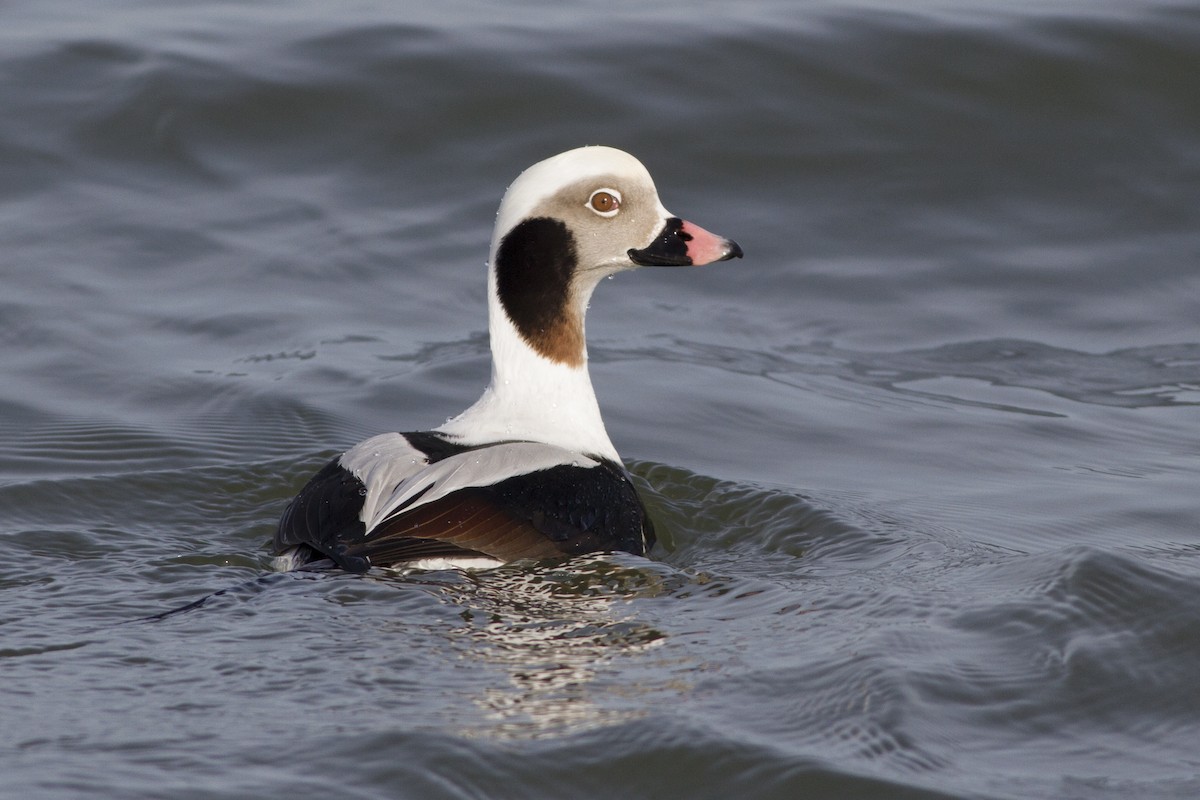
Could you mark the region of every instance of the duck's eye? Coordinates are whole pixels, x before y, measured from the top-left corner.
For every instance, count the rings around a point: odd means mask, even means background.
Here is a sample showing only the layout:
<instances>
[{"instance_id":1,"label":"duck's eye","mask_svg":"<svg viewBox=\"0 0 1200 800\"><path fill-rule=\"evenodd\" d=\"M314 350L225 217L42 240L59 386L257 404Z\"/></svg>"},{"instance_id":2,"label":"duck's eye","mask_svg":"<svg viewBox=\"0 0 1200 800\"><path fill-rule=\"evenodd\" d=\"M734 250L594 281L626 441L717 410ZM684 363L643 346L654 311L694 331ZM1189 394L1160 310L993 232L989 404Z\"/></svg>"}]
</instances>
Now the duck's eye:
<instances>
[{"instance_id":1,"label":"duck's eye","mask_svg":"<svg viewBox=\"0 0 1200 800\"><path fill-rule=\"evenodd\" d=\"M586 206L599 215L606 217L612 217L618 212L621 202L620 194L616 190L606 188L593 191Z\"/></svg>"}]
</instances>

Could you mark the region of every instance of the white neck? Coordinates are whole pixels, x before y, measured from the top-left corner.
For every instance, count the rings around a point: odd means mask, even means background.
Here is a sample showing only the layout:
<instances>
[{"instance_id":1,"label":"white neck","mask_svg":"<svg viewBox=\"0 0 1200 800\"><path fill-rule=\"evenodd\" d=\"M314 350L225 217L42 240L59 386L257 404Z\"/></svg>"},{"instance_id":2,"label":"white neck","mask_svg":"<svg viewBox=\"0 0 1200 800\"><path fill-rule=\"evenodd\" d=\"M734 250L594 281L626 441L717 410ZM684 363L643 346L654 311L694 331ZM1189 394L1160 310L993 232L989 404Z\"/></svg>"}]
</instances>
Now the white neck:
<instances>
[{"instance_id":1,"label":"white neck","mask_svg":"<svg viewBox=\"0 0 1200 800\"><path fill-rule=\"evenodd\" d=\"M522 339L502 308L496 291L494 270L489 269L489 331L492 356L492 381L477 402L461 414L437 429L468 444L508 440L536 441L619 461L619 457L606 432L588 372L586 348L580 366L575 367L549 359L539 354ZM585 307L589 297L578 298Z\"/></svg>"}]
</instances>

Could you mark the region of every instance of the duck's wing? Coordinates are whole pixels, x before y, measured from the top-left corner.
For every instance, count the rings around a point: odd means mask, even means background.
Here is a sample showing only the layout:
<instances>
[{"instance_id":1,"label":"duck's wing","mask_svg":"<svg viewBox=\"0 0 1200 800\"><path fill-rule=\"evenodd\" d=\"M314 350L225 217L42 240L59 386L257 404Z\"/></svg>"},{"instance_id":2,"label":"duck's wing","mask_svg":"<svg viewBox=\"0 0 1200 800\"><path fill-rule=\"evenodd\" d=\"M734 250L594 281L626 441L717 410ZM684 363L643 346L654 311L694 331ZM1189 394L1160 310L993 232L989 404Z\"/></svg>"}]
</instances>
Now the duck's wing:
<instances>
[{"instance_id":1,"label":"duck's wing","mask_svg":"<svg viewBox=\"0 0 1200 800\"><path fill-rule=\"evenodd\" d=\"M365 441L325 466L286 509L274 542L278 551L302 546L329 557L342 568L353 571L435 557L485 556L502 561L551 558L602 550L621 550L642 554L655 542L652 525L625 469L615 462L533 442L507 442L468 448L432 434L388 434Z\"/></svg>"},{"instance_id":2,"label":"duck's wing","mask_svg":"<svg viewBox=\"0 0 1200 800\"><path fill-rule=\"evenodd\" d=\"M432 458L401 433L390 433L376 436L362 442L331 461L314 475L285 509L276 530L273 546L276 553L293 553L293 566L324 557L331 558L344 569L359 572L369 569L369 563L343 556L346 544L362 538L366 530L362 515L368 500L377 499L384 482L400 482L426 468ZM361 467L372 467L365 476L360 473Z\"/></svg>"}]
</instances>

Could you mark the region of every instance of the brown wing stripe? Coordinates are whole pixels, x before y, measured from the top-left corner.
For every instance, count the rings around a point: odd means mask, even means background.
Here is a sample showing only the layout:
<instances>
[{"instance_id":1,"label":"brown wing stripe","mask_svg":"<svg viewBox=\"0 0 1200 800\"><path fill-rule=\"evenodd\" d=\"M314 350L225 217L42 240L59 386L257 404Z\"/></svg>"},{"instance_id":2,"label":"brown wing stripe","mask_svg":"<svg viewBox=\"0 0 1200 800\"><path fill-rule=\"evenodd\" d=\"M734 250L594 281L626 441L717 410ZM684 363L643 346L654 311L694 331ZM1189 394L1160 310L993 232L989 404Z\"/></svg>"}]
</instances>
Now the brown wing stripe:
<instances>
[{"instance_id":1,"label":"brown wing stripe","mask_svg":"<svg viewBox=\"0 0 1200 800\"><path fill-rule=\"evenodd\" d=\"M352 555L367 556L377 565L388 562L380 558L386 551L392 557L399 540L437 541L449 546L450 554L480 553L505 561L527 558L542 559L562 556L563 552L551 541L529 523L519 519L480 492L464 490L424 505L383 523L352 549ZM402 545L400 549L406 550L414 549Z\"/></svg>"}]
</instances>

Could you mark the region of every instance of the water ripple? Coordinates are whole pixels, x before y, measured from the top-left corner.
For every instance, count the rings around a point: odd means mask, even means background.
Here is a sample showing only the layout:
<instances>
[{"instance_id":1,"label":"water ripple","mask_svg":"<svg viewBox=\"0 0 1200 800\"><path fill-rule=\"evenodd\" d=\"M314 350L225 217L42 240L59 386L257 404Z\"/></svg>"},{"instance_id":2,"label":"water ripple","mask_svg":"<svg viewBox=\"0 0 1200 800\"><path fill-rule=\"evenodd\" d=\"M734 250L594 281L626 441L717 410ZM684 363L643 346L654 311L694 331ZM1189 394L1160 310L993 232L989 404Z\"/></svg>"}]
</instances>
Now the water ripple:
<instances>
[{"instance_id":1,"label":"water ripple","mask_svg":"<svg viewBox=\"0 0 1200 800\"><path fill-rule=\"evenodd\" d=\"M1192 394L1200 384L1200 344L1190 343L1133 348L1095 354L1061 348L1037 342L1007 339L953 343L934 348L893 352L853 351L827 344L794 345L771 352L664 337L670 345L656 348L606 350L606 358L639 359L706 365L741 374L762 375L785 381L794 375L835 377L850 382L909 395L921 383L954 379L978 381L987 386L1029 389L1081 403L1130 408L1198 404ZM967 405L978 404L1006 410L1053 416L1054 410L1033 409L964 397L952 393L939 393L944 401Z\"/></svg>"}]
</instances>

